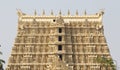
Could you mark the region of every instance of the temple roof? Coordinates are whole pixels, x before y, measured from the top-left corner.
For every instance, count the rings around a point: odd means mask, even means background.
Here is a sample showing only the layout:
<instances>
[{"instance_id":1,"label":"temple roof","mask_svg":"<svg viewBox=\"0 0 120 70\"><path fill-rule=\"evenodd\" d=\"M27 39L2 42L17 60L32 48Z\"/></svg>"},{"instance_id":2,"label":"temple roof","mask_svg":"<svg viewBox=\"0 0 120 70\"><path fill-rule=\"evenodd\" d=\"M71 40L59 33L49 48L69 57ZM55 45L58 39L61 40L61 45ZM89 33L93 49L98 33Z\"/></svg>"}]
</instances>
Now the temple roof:
<instances>
[{"instance_id":1,"label":"temple roof","mask_svg":"<svg viewBox=\"0 0 120 70\"><path fill-rule=\"evenodd\" d=\"M62 14L61 10L60 10L58 15L54 15L53 11L50 12L52 12L51 15L45 15L45 11L43 9L42 15L37 15L37 13L35 10L34 15L31 15L23 13L21 10L18 10L17 12L19 19L19 20L28 21L26 20L31 20L32 22L32 19L41 20L51 21L49 20L54 19L55 19L59 17L59 16L63 17L61 18L68 21L69 20L78 21L82 21L83 19L83 21L87 19L89 21L100 21L101 22L102 21L102 17L103 17L104 12L102 9L100 12L93 14L88 14L87 15L86 10L83 15L79 15L77 10L76 9L76 14L74 15L70 15L70 11L68 9L68 14L66 15L62 15Z\"/></svg>"}]
</instances>

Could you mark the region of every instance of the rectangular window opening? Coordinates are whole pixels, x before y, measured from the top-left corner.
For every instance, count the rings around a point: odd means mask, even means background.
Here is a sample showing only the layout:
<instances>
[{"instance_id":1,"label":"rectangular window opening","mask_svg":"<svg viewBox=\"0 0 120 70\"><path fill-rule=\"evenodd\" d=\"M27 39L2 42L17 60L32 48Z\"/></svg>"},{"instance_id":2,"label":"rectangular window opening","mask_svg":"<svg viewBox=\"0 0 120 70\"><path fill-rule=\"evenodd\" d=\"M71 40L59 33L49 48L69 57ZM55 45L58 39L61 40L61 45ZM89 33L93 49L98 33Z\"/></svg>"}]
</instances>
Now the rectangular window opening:
<instances>
[{"instance_id":1,"label":"rectangular window opening","mask_svg":"<svg viewBox=\"0 0 120 70\"><path fill-rule=\"evenodd\" d=\"M58 41L62 41L62 36L59 36L58 39Z\"/></svg>"},{"instance_id":2,"label":"rectangular window opening","mask_svg":"<svg viewBox=\"0 0 120 70\"><path fill-rule=\"evenodd\" d=\"M60 27L59 29L59 33L62 33L62 29Z\"/></svg>"},{"instance_id":3,"label":"rectangular window opening","mask_svg":"<svg viewBox=\"0 0 120 70\"><path fill-rule=\"evenodd\" d=\"M61 51L62 49L62 45L58 45L58 50Z\"/></svg>"}]
</instances>

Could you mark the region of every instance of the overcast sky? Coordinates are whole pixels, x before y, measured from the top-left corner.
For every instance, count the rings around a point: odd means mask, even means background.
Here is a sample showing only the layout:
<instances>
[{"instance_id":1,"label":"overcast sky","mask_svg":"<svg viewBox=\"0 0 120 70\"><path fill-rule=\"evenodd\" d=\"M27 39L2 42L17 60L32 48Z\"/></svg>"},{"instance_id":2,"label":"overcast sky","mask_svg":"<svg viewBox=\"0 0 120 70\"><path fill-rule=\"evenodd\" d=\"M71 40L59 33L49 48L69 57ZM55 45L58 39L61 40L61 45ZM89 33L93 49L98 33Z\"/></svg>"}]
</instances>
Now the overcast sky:
<instances>
[{"instance_id":1,"label":"overcast sky","mask_svg":"<svg viewBox=\"0 0 120 70\"><path fill-rule=\"evenodd\" d=\"M16 13L17 12L16 9L20 9L25 13L32 15L33 14L35 9L36 9L37 13L40 15L43 9L45 10L47 15L49 15L51 10L53 10L56 15L57 15L60 9L62 12L62 14L67 14L68 9L70 10L72 15L74 15L77 8L78 11L81 16L86 9L88 15L89 14L94 14L100 11L100 9L105 9L105 13L103 19L104 30L105 36L106 37L108 46L110 50L110 53L113 59L117 61L117 65L118 63L120 66L120 40L119 42L120 36L119 38L120 34L120 6L119 8L120 1L118 0L1 0L0 3L0 45L1 43L0 51L4 52L3 53L3 54L0 58L3 58L6 62L6 64L3 66L6 66L8 60L8 56L9 58L11 52L11 48L13 47L14 42L17 32L17 28L18 22L17 24L18 17Z\"/></svg>"}]
</instances>

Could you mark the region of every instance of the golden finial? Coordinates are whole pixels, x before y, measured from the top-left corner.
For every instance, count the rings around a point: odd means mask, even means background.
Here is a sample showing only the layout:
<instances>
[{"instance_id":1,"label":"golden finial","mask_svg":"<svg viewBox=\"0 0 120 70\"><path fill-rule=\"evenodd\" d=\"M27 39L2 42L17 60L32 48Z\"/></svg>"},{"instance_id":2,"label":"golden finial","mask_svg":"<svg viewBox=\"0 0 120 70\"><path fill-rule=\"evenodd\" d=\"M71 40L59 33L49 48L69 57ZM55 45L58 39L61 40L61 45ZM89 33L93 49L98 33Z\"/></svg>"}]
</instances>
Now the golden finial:
<instances>
[{"instance_id":1,"label":"golden finial","mask_svg":"<svg viewBox=\"0 0 120 70\"><path fill-rule=\"evenodd\" d=\"M60 17L62 14L61 9L59 12Z\"/></svg>"},{"instance_id":2,"label":"golden finial","mask_svg":"<svg viewBox=\"0 0 120 70\"><path fill-rule=\"evenodd\" d=\"M34 12L34 15L37 15L36 9Z\"/></svg>"},{"instance_id":3,"label":"golden finial","mask_svg":"<svg viewBox=\"0 0 120 70\"><path fill-rule=\"evenodd\" d=\"M51 10L51 15L54 15L53 10Z\"/></svg>"},{"instance_id":4,"label":"golden finial","mask_svg":"<svg viewBox=\"0 0 120 70\"><path fill-rule=\"evenodd\" d=\"M68 10L68 15L70 15L70 10Z\"/></svg>"},{"instance_id":5,"label":"golden finial","mask_svg":"<svg viewBox=\"0 0 120 70\"><path fill-rule=\"evenodd\" d=\"M43 9L42 15L45 15L45 11Z\"/></svg>"},{"instance_id":6,"label":"golden finial","mask_svg":"<svg viewBox=\"0 0 120 70\"><path fill-rule=\"evenodd\" d=\"M78 10L76 10L76 14L78 17Z\"/></svg>"},{"instance_id":7,"label":"golden finial","mask_svg":"<svg viewBox=\"0 0 120 70\"><path fill-rule=\"evenodd\" d=\"M85 9L84 14L85 16L87 13Z\"/></svg>"},{"instance_id":8,"label":"golden finial","mask_svg":"<svg viewBox=\"0 0 120 70\"><path fill-rule=\"evenodd\" d=\"M19 9L17 9L17 13L20 18L22 15L27 15L24 13Z\"/></svg>"}]
</instances>

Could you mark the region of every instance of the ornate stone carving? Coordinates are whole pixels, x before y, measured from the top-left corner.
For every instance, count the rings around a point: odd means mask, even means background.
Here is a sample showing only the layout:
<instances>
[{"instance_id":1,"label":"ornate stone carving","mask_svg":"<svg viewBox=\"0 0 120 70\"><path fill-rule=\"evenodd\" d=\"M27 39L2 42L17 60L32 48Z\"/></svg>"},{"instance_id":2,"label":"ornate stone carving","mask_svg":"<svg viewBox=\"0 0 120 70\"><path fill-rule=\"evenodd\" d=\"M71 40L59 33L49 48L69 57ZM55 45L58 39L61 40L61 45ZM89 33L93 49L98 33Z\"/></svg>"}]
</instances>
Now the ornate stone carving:
<instances>
[{"instance_id":1,"label":"ornate stone carving","mask_svg":"<svg viewBox=\"0 0 120 70\"><path fill-rule=\"evenodd\" d=\"M64 21L62 17L60 16L56 18L56 22L60 24L60 23L64 23Z\"/></svg>"},{"instance_id":2,"label":"ornate stone carving","mask_svg":"<svg viewBox=\"0 0 120 70\"><path fill-rule=\"evenodd\" d=\"M15 40L14 46L12 50L8 65L6 69L7 70L59 70L97 70L101 69L99 67L104 68L104 69L101 70L105 70L105 68L103 65L98 62L95 62L97 56L101 56L102 58L103 54L107 59L111 59L111 58L103 32L103 27L102 22L100 18L103 18L99 15L103 15L104 12L102 10L99 14L91 15L87 15L85 11L83 16L79 16L78 13L78 11L76 11L76 15L78 16L63 16L60 10L59 15L60 16L53 16L53 13L52 11L51 14L52 16L45 16L45 11L43 10L42 16L38 16L36 12L37 11L35 11L33 16L26 15L19 10L18 9L18 14L19 18L18 23L19 21L18 28L18 33ZM109 70L112 70L110 66L108 66ZM62 32L59 31L59 28L62 29ZM70 15L70 11L68 11L68 15ZM55 22L53 22L53 19L55 19ZM95 65L99 66L97 68Z\"/></svg>"}]
</instances>

